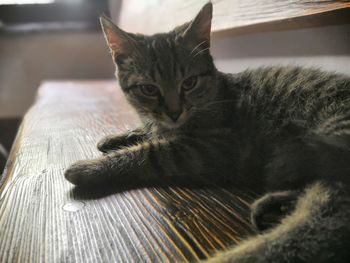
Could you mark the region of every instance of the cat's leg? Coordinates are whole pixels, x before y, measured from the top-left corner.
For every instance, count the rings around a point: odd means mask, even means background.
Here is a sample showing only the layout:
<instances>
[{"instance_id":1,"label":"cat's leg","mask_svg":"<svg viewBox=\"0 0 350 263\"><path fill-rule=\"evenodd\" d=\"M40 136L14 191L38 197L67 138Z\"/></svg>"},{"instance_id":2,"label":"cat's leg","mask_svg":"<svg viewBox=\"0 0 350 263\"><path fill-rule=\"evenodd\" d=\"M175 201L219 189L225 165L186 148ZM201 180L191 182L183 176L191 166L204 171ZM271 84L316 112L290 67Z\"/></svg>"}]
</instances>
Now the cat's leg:
<instances>
[{"instance_id":1,"label":"cat's leg","mask_svg":"<svg viewBox=\"0 0 350 263\"><path fill-rule=\"evenodd\" d=\"M140 142L146 138L148 133L142 129L136 129L134 130L123 134L115 135L109 135L103 138L98 142L97 147L101 152L108 153L108 152L117 150L123 147L129 146L138 143L136 142Z\"/></svg>"},{"instance_id":2,"label":"cat's leg","mask_svg":"<svg viewBox=\"0 0 350 263\"><path fill-rule=\"evenodd\" d=\"M300 194L300 191L283 191L281 192L274 192L266 194L254 202L251 207L251 220L257 231L261 232L273 227L280 223L283 218L294 210L296 202Z\"/></svg>"},{"instance_id":3,"label":"cat's leg","mask_svg":"<svg viewBox=\"0 0 350 263\"><path fill-rule=\"evenodd\" d=\"M223 263L227 262L240 263L292 263L296 262L313 263L327 263L331 262L336 263L348 262L350 255L350 199L348 189L341 185L330 187L322 183L316 183L306 189L304 193L300 195L296 204L295 210L289 215L285 217L279 225L269 231L246 240L236 247L218 254L206 262L211 263L218 262Z\"/></svg>"},{"instance_id":4,"label":"cat's leg","mask_svg":"<svg viewBox=\"0 0 350 263\"><path fill-rule=\"evenodd\" d=\"M186 136L178 135L171 138L165 138L153 139L143 142L111 152L95 160L80 161L74 164L66 170L65 175L66 179L76 185L85 186L101 183L107 182L105 181L142 183L151 180L166 177L181 177L185 175L193 177L205 174L214 174L214 172L220 174L233 172L227 167L232 166L232 161L227 156L232 150L228 139L220 133L221 137L209 135L202 137L194 135Z\"/></svg>"},{"instance_id":5,"label":"cat's leg","mask_svg":"<svg viewBox=\"0 0 350 263\"><path fill-rule=\"evenodd\" d=\"M289 139L285 142L277 143L275 149L265 167L264 174L265 174L266 188L274 190L282 190L299 189L316 180L322 180L330 182L334 182L339 181L350 185L350 178L345 174L350 174L350 134L332 135L328 135L311 133L302 137L293 138Z\"/></svg>"},{"instance_id":6,"label":"cat's leg","mask_svg":"<svg viewBox=\"0 0 350 263\"><path fill-rule=\"evenodd\" d=\"M259 231L264 230L271 227L280 221L281 218L288 214L293 207L294 201L298 195L298 191L290 191L290 189L302 189L305 185L317 180L322 180L329 183L340 182L350 185L350 180L347 174L350 174L350 137L348 134L324 134L313 131L306 135L287 139L288 140L276 143L276 148L266 166L265 175L266 188L271 190L282 189L287 191L277 193L271 192L256 202L252 207L252 222Z\"/></svg>"}]
</instances>

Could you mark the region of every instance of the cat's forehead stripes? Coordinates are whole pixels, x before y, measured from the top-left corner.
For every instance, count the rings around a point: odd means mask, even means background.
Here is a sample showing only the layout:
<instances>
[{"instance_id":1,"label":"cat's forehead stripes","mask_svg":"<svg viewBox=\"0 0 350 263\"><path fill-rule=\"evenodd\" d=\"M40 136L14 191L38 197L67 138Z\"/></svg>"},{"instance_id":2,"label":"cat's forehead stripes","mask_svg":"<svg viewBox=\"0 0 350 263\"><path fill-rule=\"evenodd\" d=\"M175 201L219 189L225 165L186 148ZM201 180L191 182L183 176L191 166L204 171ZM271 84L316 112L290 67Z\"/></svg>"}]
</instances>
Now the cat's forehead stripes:
<instances>
[{"instance_id":1,"label":"cat's forehead stripes","mask_svg":"<svg viewBox=\"0 0 350 263\"><path fill-rule=\"evenodd\" d=\"M153 62L150 66L149 72L151 76L155 82L165 82L176 79L180 79L184 77L184 71L183 66L181 62L181 58L179 56L175 41L169 37L158 37L151 40L151 43L147 47L147 53L151 56L151 61Z\"/></svg>"}]
</instances>

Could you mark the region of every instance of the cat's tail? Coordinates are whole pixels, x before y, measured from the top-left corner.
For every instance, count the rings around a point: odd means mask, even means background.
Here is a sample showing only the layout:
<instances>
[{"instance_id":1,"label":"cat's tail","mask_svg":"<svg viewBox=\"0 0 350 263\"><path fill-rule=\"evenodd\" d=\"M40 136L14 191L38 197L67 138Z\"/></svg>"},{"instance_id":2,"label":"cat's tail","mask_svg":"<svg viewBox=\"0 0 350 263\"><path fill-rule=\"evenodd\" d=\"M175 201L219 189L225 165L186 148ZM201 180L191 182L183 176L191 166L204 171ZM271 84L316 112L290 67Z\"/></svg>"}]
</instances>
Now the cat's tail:
<instances>
[{"instance_id":1,"label":"cat's tail","mask_svg":"<svg viewBox=\"0 0 350 263\"><path fill-rule=\"evenodd\" d=\"M207 262L218 262L251 263L281 263L308 262L327 263L331 262L336 263L349 262L350 254L350 196L347 188L342 184L330 186L320 182L317 182L305 190L304 194L299 197L296 208L292 214L283 219L280 225L265 233L251 238L234 248L216 255Z\"/></svg>"}]
</instances>

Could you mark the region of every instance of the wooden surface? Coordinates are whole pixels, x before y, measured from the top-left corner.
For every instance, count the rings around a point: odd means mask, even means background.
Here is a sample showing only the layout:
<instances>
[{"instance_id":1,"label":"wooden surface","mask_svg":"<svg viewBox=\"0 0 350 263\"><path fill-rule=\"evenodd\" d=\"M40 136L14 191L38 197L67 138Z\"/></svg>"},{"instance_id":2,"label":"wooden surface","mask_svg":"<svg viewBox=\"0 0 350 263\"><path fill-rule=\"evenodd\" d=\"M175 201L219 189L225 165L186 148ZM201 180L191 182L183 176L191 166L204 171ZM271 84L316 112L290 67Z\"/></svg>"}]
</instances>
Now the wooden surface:
<instances>
[{"instance_id":1,"label":"wooden surface","mask_svg":"<svg viewBox=\"0 0 350 263\"><path fill-rule=\"evenodd\" d=\"M345 23L350 23L350 1L306 0L227 0L212 0L214 7L214 12L212 28L212 32L216 33L224 31L230 31L230 34L239 34L300 28ZM118 19L118 23L122 29L141 33L150 34L158 32L165 32L170 30L176 26L193 19L196 14L208 0L155 0L151 1L137 0L123 1Z\"/></svg>"},{"instance_id":2,"label":"wooden surface","mask_svg":"<svg viewBox=\"0 0 350 263\"><path fill-rule=\"evenodd\" d=\"M122 187L79 191L64 179L63 171L76 160L96 157L100 154L95 147L97 141L105 135L133 128L137 123L137 119L124 100L115 82L51 82L43 85L40 89L36 103L26 115L19 131L0 185L0 262L185 262L207 257L210 253L238 243L241 239L251 233L248 204L252 199L252 194L247 191L226 186L207 185L171 181L160 183L155 186Z\"/></svg>"}]
</instances>

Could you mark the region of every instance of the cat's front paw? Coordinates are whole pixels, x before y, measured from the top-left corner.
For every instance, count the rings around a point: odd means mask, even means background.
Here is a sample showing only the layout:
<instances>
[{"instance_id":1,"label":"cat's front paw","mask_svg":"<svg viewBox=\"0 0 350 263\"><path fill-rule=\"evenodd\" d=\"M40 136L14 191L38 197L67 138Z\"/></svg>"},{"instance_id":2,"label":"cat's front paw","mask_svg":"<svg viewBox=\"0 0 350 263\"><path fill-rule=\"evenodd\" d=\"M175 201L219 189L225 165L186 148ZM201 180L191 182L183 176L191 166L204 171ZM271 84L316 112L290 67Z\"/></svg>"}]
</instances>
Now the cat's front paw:
<instances>
[{"instance_id":1,"label":"cat's front paw","mask_svg":"<svg viewBox=\"0 0 350 263\"><path fill-rule=\"evenodd\" d=\"M104 179L105 172L105 168L101 160L90 160L86 161L79 161L70 166L65 172L64 176L68 181L77 186L85 186L92 185L99 182Z\"/></svg>"},{"instance_id":2,"label":"cat's front paw","mask_svg":"<svg viewBox=\"0 0 350 263\"><path fill-rule=\"evenodd\" d=\"M295 206L298 196L298 192L294 191L286 191L284 192L279 192L269 193L265 195L253 203L251 210L251 220L253 224L258 231L264 231L271 228L280 223L282 219L286 216L291 213Z\"/></svg>"}]
</instances>

